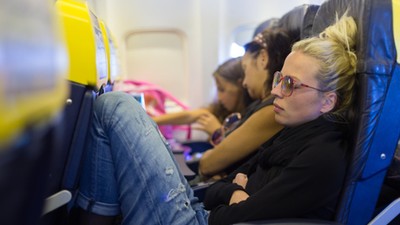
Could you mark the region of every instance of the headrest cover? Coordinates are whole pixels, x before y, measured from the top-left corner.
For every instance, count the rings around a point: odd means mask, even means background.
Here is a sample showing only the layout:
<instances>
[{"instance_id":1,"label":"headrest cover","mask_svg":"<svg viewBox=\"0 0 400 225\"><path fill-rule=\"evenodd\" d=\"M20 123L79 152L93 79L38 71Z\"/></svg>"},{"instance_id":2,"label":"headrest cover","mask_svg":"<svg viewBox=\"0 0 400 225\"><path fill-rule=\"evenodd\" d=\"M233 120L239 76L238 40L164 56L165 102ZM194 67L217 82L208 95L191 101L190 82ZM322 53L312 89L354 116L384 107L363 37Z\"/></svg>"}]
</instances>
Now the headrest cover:
<instances>
[{"instance_id":1,"label":"headrest cover","mask_svg":"<svg viewBox=\"0 0 400 225\"><path fill-rule=\"evenodd\" d=\"M0 14L2 18L0 25L0 114L0 150L11 143L28 127L46 124L60 112L67 94L67 88L65 80L65 70L67 66L67 56L61 41L56 18L52 13L48 0L14 0L12 1L0 1Z\"/></svg>"},{"instance_id":2,"label":"headrest cover","mask_svg":"<svg viewBox=\"0 0 400 225\"><path fill-rule=\"evenodd\" d=\"M306 4L296 7L281 17L278 23L278 26L283 28L287 30L289 34L295 41L306 38L311 36L312 32L312 28L315 15L317 13L319 6L317 5L311 5Z\"/></svg>"}]
</instances>

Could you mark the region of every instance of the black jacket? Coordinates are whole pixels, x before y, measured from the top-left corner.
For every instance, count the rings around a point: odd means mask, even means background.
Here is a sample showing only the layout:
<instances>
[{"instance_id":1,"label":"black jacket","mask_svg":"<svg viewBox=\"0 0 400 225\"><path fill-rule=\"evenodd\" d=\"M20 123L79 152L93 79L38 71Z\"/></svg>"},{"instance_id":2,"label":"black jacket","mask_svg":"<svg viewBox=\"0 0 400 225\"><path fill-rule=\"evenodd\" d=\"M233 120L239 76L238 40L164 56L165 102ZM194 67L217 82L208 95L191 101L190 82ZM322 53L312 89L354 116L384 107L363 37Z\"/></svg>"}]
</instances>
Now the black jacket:
<instances>
[{"instance_id":1,"label":"black jacket","mask_svg":"<svg viewBox=\"0 0 400 225\"><path fill-rule=\"evenodd\" d=\"M278 218L297 218L301 217L323 219L333 219L333 214L344 179L347 162L347 128L346 124L329 121L322 116L315 120L293 128L285 128L264 144L260 152L226 178L217 182L208 189L204 202L206 209L211 210L209 221L210 225L216 224L220 225L248 221ZM235 176L239 172L247 174L249 179L245 190L250 196L247 200L229 206L229 202L233 192L243 188L238 185L231 183Z\"/></svg>"}]
</instances>

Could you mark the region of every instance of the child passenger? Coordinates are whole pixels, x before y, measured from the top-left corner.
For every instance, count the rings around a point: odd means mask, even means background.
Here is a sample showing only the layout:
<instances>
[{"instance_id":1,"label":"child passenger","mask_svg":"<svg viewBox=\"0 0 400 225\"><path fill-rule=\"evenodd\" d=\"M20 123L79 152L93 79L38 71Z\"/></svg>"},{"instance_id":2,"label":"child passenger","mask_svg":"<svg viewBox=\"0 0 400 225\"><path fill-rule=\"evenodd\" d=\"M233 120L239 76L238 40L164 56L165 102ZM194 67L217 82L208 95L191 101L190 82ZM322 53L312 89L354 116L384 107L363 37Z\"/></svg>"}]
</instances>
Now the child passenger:
<instances>
[{"instance_id":1,"label":"child passenger","mask_svg":"<svg viewBox=\"0 0 400 225\"><path fill-rule=\"evenodd\" d=\"M238 112L239 113L244 114L248 105L252 102L252 100L247 91L242 85L242 82L244 78L244 72L241 65L242 63L242 57L238 57L229 59L217 68L217 69L213 74L217 88L217 101L211 104L207 107L179 112L166 114L154 117L153 120L159 125L177 125L197 123L195 128L203 131L210 135L216 130L221 127L221 125L225 118L232 113Z\"/></svg>"},{"instance_id":2,"label":"child passenger","mask_svg":"<svg viewBox=\"0 0 400 225\"><path fill-rule=\"evenodd\" d=\"M89 212L88 217L122 215L122 224L166 224L171 225L204 224L230 224L245 221L261 220L275 218L297 218L302 217L332 220L345 175L346 157L348 146L346 139L349 119L347 114L353 103L353 93L355 81L356 56L353 51L356 29L355 21L350 17L343 16L337 23L329 27L320 36L300 41L294 45L281 70L274 73L272 94L275 96L274 109L276 121L283 125L284 129L261 145L262 149L256 155L227 177L217 182L208 189L203 206L193 195L192 190L180 172L166 142L157 130L157 126L146 114L138 103L125 93L107 93L99 97L94 106L94 116L89 139L89 145L77 200L78 206Z\"/></svg>"}]
</instances>

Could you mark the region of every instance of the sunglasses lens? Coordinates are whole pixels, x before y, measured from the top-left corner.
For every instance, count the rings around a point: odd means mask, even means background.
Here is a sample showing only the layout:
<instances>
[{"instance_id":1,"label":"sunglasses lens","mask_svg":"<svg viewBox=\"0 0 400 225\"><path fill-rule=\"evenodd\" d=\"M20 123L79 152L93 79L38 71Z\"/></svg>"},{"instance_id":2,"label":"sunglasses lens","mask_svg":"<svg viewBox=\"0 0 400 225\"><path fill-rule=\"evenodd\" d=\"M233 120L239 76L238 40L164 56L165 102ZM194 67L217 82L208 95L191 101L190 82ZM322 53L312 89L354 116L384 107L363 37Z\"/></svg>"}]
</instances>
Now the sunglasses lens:
<instances>
[{"instance_id":1,"label":"sunglasses lens","mask_svg":"<svg viewBox=\"0 0 400 225\"><path fill-rule=\"evenodd\" d=\"M232 128L232 126L233 126L238 122L239 122L241 118L241 114L239 113L233 113L229 115L225 120L223 126L226 128L224 129L228 129L228 130Z\"/></svg>"},{"instance_id":2,"label":"sunglasses lens","mask_svg":"<svg viewBox=\"0 0 400 225\"><path fill-rule=\"evenodd\" d=\"M228 132L229 132L235 128L237 126L241 119L241 114L239 113L232 113L225 119L223 125L213 133L210 139L211 144L214 146L218 144L225 138L225 134Z\"/></svg>"},{"instance_id":3,"label":"sunglasses lens","mask_svg":"<svg viewBox=\"0 0 400 225\"><path fill-rule=\"evenodd\" d=\"M222 141L223 137L223 131L222 126L221 128L216 130L212 135L210 141L213 146L217 145Z\"/></svg>"},{"instance_id":4,"label":"sunglasses lens","mask_svg":"<svg viewBox=\"0 0 400 225\"><path fill-rule=\"evenodd\" d=\"M280 81L282 76L280 72L278 71L274 73L274 76L272 86L274 88L278 85Z\"/></svg>"},{"instance_id":5,"label":"sunglasses lens","mask_svg":"<svg viewBox=\"0 0 400 225\"><path fill-rule=\"evenodd\" d=\"M294 86L294 84L293 79L289 76L285 76L283 80L282 87L281 91L284 96L290 96L293 90Z\"/></svg>"}]
</instances>

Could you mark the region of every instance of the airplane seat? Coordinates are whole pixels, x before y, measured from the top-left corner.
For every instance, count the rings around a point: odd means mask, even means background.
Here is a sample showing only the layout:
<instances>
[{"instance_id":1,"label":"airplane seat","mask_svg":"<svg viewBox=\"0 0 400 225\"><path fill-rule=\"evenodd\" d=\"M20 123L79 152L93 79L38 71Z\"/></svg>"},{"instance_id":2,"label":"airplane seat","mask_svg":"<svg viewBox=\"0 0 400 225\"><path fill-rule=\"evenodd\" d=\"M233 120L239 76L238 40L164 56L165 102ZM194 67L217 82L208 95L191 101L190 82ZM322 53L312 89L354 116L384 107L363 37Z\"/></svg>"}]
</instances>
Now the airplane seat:
<instances>
[{"instance_id":1,"label":"airplane seat","mask_svg":"<svg viewBox=\"0 0 400 225\"><path fill-rule=\"evenodd\" d=\"M293 40L295 42L308 37L312 36L312 30L314 19L320 5L307 4L303 4L294 8L290 11L283 15L279 20L277 26L285 29L288 31L289 35Z\"/></svg>"},{"instance_id":2,"label":"airplane seat","mask_svg":"<svg viewBox=\"0 0 400 225\"><path fill-rule=\"evenodd\" d=\"M373 220L369 223L373 215L384 178L387 170L392 160L400 134L400 108L397 104L400 100L400 70L399 63L400 59L398 53L400 38L399 24L400 4L399 0L328 0L321 5L315 17L313 28L313 34L318 34L348 10L348 15L354 17L358 28L356 52L358 58L357 69L357 78L358 86L356 100L354 127L352 141L352 153L348 167L348 172L336 212L334 223L338 223L350 225L369 224L388 224L400 211L399 200L397 200ZM331 224L327 221L317 221L313 223L308 221L308 224ZM274 221L266 221L252 224L274 224ZM243 225L253 223L239 223Z\"/></svg>"},{"instance_id":3,"label":"airplane seat","mask_svg":"<svg viewBox=\"0 0 400 225\"><path fill-rule=\"evenodd\" d=\"M96 16L88 7L86 2L74 0L58 0L55 4L55 9L62 23L62 29L67 45L70 65L67 79L70 87L70 95L66 98L65 102L63 126L64 129L63 136L64 145L58 149L56 157L54 157L50 173L48 179L47 195L52 197L47 198L42 220L42 224L67 224L70 218L69 214L78 185L81 164L84 153L86 137L89 130L92 114L92 109L93 103L96 97L105 91L104 87L107 82L107 60L102 33ZM73 198L65 198L65 193L69 194Z\"/></svg>"},{"instance_id":4,"label":"airplane seat","mask_svg":"<svg viewBox=\"0 0 400 225\"><path fill-rule=\"evenodd\" d=\"M259 33L260 33L266 29L269 28L278 26L279 18L271 18L267 20L266 20L258 25L255 29L253 33L253 38Z\"/></svg>"},{"instance_id":5,"label":"airplane seat","mask_svg":"<svg viewBox=\"0 0 400 225\"><path fill-rule=\"evenodd\" d=\"M105 92L113 91L115 83L120 81L121 80L121 76L120 71L118 60L116 42L115 44L115 39L105 23L105 21L100 19L99 22L100 28L102 32L102 36L104 41L104 45L107 58L107 72L108 70L107 83L104 89Z\"/></svg>"},{"instance_id":6,"label":"airplane seat","mask_svg":"<svg viewBox=\"0 0 400 225\"><path fill-rule=\"evenodd\" d=\"M307 4L303 4L294 8L288 12L284 14L281 18L271 18L263 22L257 26L253 34L253 38L259 33L268 28L278 27L286 29L289 33L293 40L293 41L297 41L304 38L311 36L312 31L312 27L315 15L320 5Z\"/></svg>"},{"instance_id":7,"label":"airplane seat","mask_svg":"<svg viewBox=\"0 0 400 225\"><path fill-rule=\"evenodd\" d=\"M62 109L64 100L68 92L68 88L64 77L68 63L61 36L57 28L58 22L51 10L51 6L48 1L42 0L28 1L24 0L0 1L0 14L2 18L0 25L0 79L1 83L0 102L0 223L6 225L37 225L42 212L46 190L43 187L46 182L51 160L54 150L60 146Z\"/></svg>"},{"instance_id":8,"label":"airplane seat","mask_svg":"<svg viewBox=\"0 0 400 225\"><path fill-rule=\"evenodd\" d=\"M399 57L397 51L400 46L399 28L400 2L396 0L336 0L324 3L317 14L313 29L314 34L321 32L324 28L335 20L337 11L339 18L348 9L348 15L355 17L358 29L356 52L358 60L357 67L357 75L358 83L356 116L353 143L352 156L348 170L348 174L336 216L336 220L344 224L367 224L373 215L384 178L393 158L400 135L400 120L399 116L400 108L397 104L400 99L400 82Z\"/></svg>"}]
</instances>

